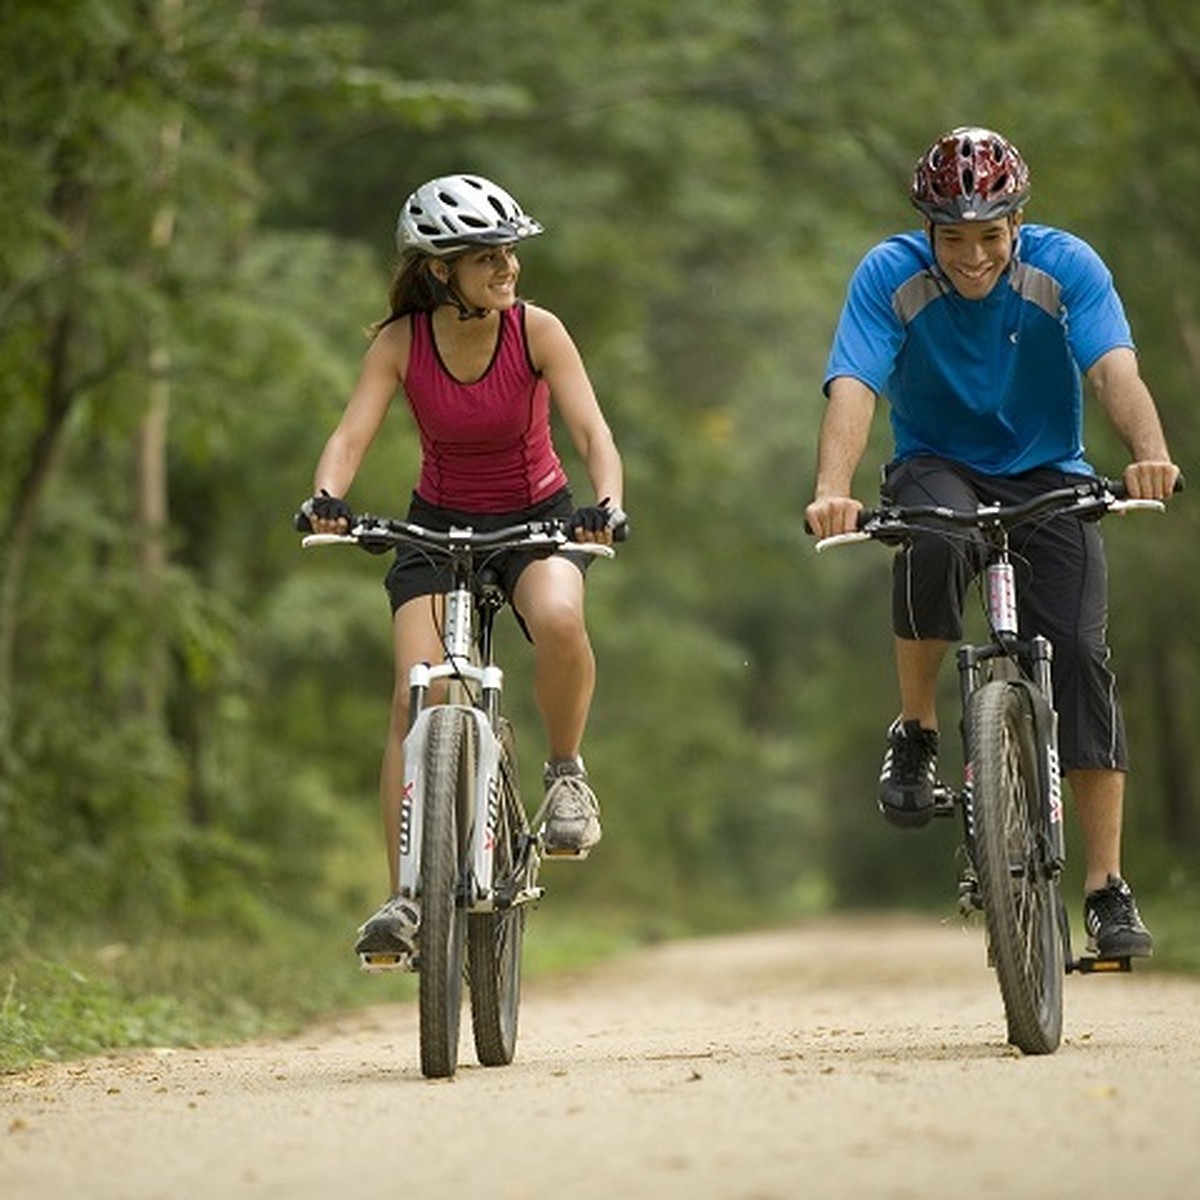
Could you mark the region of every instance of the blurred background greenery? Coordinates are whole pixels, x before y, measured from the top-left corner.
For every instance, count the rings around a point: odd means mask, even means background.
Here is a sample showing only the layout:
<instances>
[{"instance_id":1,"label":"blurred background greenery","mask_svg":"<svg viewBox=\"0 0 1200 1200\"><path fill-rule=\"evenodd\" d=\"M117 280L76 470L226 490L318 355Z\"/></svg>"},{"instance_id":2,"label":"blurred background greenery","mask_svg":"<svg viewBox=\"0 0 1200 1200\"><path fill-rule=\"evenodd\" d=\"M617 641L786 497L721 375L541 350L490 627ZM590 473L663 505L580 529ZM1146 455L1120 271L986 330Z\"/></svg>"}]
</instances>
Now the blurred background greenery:
<instances>
[{"instance_id":1,"label":"blurred background greenery","mask_svg":"<svg viewBox=\"0 0 1200 1200\"><path fill-rule=\"evenodd\" d=\"M1200 12L1189 0L925 0L582 0L425 3L385 0L0 0L0 820L0 1065L127 1042L226 1036L405 991L356 976L348 941L385 889L374 793L390 683L389 628L379 560L346 552L302 554L289 525L385 300L399 202L428 176L478 171L509 188L548 231L523 249L523 293L561 315L579 343L625 458L635 539L589 576L589 615L601 678L585 753L604 806L606 841L583 869L549 873L550 900L529 928L535 970L651 938L788 920L826 909L909 906L953 913L955 829L902 837L879 821L872 799L885 726L894 714L885 553L868 548L816 558L800 524L811 486L824 357L850 270L875 239L916 223L905 194L913 159L943 128L973 122L1007 132L1033 166L1029 219L1061 224L1090 239L1114 269L1177 460L1187 469L1198 453ZM1185 494L1167 517L1109 521L1113 640L1134 751L1126 861L1166 965L1193 966L1200 817L1196 739L1200 635L1183 615L1197 609L1200 508ZM357 509L399 513L416 476L415 438L400 404L350 496ZM504 651L529 788L542 753L527 685L528 649L509 629ZM1124 450L1095 422L1088 445L1099 470L1119 473ZM858 490L868 500L888 443L882 418Z\"/></svg>"}]
</instances>

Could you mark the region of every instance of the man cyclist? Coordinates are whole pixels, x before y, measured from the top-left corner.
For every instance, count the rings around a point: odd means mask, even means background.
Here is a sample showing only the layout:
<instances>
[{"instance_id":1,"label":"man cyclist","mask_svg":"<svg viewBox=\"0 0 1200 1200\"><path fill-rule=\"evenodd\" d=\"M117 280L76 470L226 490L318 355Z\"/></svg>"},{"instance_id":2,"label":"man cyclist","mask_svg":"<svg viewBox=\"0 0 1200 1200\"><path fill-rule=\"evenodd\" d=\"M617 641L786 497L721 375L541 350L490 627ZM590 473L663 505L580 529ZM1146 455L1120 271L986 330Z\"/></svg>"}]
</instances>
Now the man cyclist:
<instances>
[{"instance_id":1,"label":"man cyclist","mask_svg":"<svg viewBox=\"0 0 1200 1200\"><path fill-rule=\"evenodd\" d=\"M1128 323L1108 269L1089 245L1063 230L1021 222L1029 190L1029 168L1011 142L989 129L961 127L940 136L916 164L909 197L924 219L924 229L891 236L870 250L853 274L829 355L813 502L805 509L809 527L821 537L853 530L861 504L850 495L854 473L865 450L878 395L888 399L895 454L884 470L882 494L898 504L932 503L964 508L983 503L1013 503L1092 472L1082 442L1083 376L1132 457L1122 476L1131 497L1166 500L1177 478L1153 398L1141 377ZM1103 956L1149 956L1153 944L1121 872L1121 838L1126 758L1124 726L1106 641L1107 585L1103 545L1097 524L1064 516L1015 531L1012 546L1020 572L1021 625L1046 633L1054 645L1053 678L1060 719L1060 756L1081 821L1086 861L1084 914L1090 949ZM901 712L888 731L878 801L885 818L901 827L921 827L932 817L938 734L935 685L947 649L961 639L965 589L979 566L971 551L933 534L916 536L894 561L892 618Z\"/></svg>"}]
</instances>

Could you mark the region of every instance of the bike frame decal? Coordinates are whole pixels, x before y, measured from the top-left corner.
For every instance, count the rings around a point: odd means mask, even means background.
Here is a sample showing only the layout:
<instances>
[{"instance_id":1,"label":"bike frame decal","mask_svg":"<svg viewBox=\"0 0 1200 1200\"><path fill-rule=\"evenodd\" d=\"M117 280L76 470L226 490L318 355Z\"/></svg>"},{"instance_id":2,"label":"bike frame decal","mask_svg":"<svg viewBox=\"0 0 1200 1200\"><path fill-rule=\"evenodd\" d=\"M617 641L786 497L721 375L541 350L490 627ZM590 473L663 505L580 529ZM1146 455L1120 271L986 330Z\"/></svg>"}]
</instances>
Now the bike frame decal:
<instances>
[{"instance_id":1,"label":"bike frame decal","mask_svg":"<svg viewBox=\"0 0 1200 1200\"><path fill-rule=\"evenodd\" d=\"M498 812L500 748L492 727L482 712L472 709L472 714L478 725L478 755L476 769L473 830L471 842L473 886L471 894L472 906L481 901L481 908L489 910L493 907L494 854Z\"/></svg>"},{"instance_id":2,"label":"bike frame decal","mask_svg":"<svg viewBox=\"0 0 1200 1200\"><path fill-rule=\"evenodd\" d=\"M402 895L416 897L420 873L420 860L423 828L424 770L424 751L428 733L429 709L425 709L417 718L405 739L404 746L405 773L400 823L399 858L399 889Z\"/></svg>"},{"instance_id":3,"label":"bike frame decal","mask_svg":"<svg viewBox=\"0 0 1200 1200\"><path fill-rule=\"evenodd\" d=\"M413 795L413 785L407 779L404 784L400 815L399 834L399 851L401 858L409 853L412 843L411 827L412 823Z\"/></svg>"}]
</instances>

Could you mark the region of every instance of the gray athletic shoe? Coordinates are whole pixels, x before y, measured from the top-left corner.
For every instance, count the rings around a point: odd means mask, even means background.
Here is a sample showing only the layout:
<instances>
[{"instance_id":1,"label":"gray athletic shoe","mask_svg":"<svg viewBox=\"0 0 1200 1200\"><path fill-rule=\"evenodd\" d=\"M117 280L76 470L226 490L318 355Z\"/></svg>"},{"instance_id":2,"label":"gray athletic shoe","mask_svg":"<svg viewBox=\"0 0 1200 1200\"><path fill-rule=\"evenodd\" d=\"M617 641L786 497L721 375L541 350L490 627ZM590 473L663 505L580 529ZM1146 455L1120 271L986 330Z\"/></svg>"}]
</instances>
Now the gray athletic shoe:
<instances>
[{"instance_id":1,"label":"gray athletic shoe","mask_svg":"<svg viewBox=\"0 0 1200 1200\"><path fill-rule=\"evenodd\" d=\"M581 759L576 759L546 764L544 775L545 799L543 806L544 822L542 829L543 845L547 855L582 858L602 839L598 801L587 780L587 774Z\"/></svg>"},{"instance_id":2,"label":"gray athletic shoe","mask_svg":"<svg viewBox=\"0 0 1200 1200\"><path fill-rule=\"evenodd\" d=\"M366 959L388 959L393 958L410 959L416 954L416 942L420 921L420 911L417 901L397 895L388 898L380 907L358 930L359 936L354 949L367 966Z\"/></svg>"}]
</instances>

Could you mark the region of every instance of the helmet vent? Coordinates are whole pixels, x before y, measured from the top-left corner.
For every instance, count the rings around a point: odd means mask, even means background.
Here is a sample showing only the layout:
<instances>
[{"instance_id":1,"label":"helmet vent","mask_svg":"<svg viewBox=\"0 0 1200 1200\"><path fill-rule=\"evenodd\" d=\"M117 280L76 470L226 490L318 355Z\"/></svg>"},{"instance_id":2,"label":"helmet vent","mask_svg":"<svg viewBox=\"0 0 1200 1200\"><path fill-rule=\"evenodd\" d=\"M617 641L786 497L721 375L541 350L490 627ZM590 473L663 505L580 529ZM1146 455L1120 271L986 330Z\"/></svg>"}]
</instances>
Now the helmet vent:
<instances>
[{"instance_id":1,"label":"helmet vent","mask_svg":"<svg viewBox=\"0 0 1200 1200\"><path fill-rule=\"evenodd\" d=\"M1002 136L990 130L974 127L961 127L941 136L916 163L909 198L928 220L936 222L983 221L995 219L1019 211L1029 195L1029 171L1018 151Z\"/></svg>"}]
</instances>

